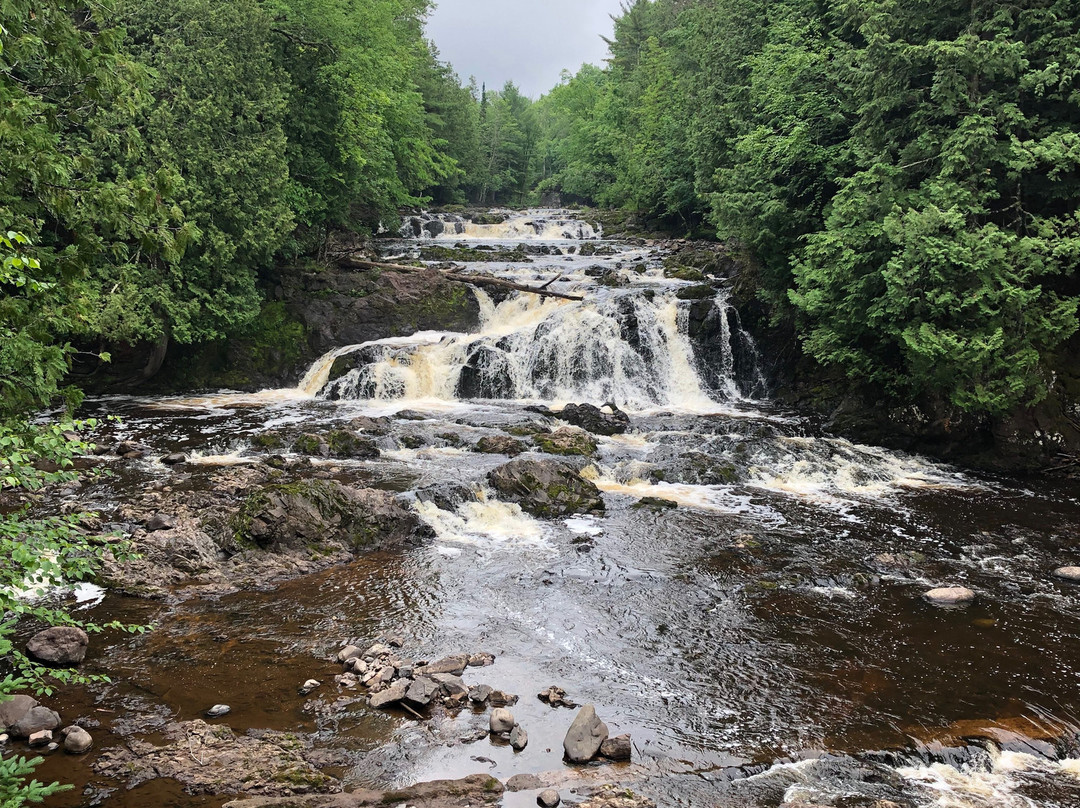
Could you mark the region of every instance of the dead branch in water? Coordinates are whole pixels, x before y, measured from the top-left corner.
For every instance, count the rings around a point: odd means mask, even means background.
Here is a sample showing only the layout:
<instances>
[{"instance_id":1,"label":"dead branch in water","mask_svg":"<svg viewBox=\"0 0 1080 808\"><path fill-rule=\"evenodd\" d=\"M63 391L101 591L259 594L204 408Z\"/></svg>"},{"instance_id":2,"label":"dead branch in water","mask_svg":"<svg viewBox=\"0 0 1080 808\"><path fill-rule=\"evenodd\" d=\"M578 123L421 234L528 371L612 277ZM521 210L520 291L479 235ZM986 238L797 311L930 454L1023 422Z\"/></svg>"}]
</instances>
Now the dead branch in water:
<instances>
[{"instance_id":1,"label":"dead branch in water","mask_svg":"<svg viewBox=\"0 0 1080 808\"><path fill-rule=\"evenodd\" d=\"M341 265L352 268L367 269L378 269L390 271L417 273L431 271L439 272L447 280L473 285L501 288L535 294L542 296L574 301L584 300L583 296L566 294L552 291L546 287L560 279L561 274L541 287L533 287L483 275L467 275L457 271L448 272L422 267L376 262L358 259L350 256L338 260Z\"/></svg>"}]
</instances>

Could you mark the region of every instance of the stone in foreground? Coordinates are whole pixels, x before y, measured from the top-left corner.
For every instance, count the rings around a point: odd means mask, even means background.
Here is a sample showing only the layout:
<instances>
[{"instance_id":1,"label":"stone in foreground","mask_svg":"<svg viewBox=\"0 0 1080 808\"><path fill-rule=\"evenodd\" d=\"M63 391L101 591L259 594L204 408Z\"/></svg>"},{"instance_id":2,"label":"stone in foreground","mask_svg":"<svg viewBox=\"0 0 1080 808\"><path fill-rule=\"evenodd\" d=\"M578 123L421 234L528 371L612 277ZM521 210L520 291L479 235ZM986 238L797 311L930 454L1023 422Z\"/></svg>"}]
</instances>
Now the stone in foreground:
<instances>
[{"instance_id":1,"label":"stone in foreground","mask_svg":"<svg viewBox=\"0 0 1080 808\"><path fill-rule=\"evenodd\" d=\"M1057 578L1076 583L1080 583L1080 566L1067 566L1056 569L1053 574Z\"/></svg>"},{"instance_id":2,"label":"stone in foreground","mask_svg":"<svg viewBox=\"0 0 1080 808\"><path fill-rule=\"evenodd\" d=\"M93 746L93 739L89 732L81 727L76 726L72 726L65 729L61 734L64 740L64 748L67 753L79 755L84 754L90 750Z\"/></svg>"},{"instance_id":3,"label":"stone in foreground","mask_svg":"<svg viewBox=\"0 0 1080 808\"><path fill-rule=\"evenodd\" d=\"M512 729L509 741L512 748L516 751L522 751L528 746L528 734L519 724Z\"/></svg>"},{"instance_id":4,"label":"stone in foreground","mask_svg":"<svg viewBox=\"0 0 1080 808\"><path fill-rule=\"evenodd\" d=\"M604 512L604 503L600 492L593 483L581 477L573 466L563 462L550 460L515 460L497 468L490 473L488 479L494 489L505 499L517 503L526 511L537 517L550 518L575 514L600 513Z\"/></svg>"},{"instance_id":5,"label":"stone in foreground","mask_svg":"<svg viewBox=\"0 0 1080 808\"><path fill-rule=\"evenodd\" d=\"M976 594L970 589L963 587L947 587L932 590L924 593L923 597L932 604L944 606L965 605L975 600Z\"/></svg>"},{"instance_id":6,"label":"stone in foreground","mask_svg":"<svg viewBox=\"0 0 1080 808\"><path fill-rule=\"evenodd\" d=\"M602 743L600 749L601 756L613 761L631 761L632 753L631 735L625 734L613 738L609 738Z\"/></svg>"},{"instance_id":7,"label":"stone in foreground","mask_svg":"<svg viewBox=\"0 0 1080 808\"><path fill-rule=\"evenodd\" d=\"M39 632L32 637L27 645L27 652L36 660L53 665L73 665L81 663L85 659L89 641L88 635L81 629L70 626L57 626Z\"/></svg>"},{"instance_id":8,"label":"stone in foreground","mask_svg":"<svg viewBox=\"0 0 1080 808\"><path fill-rule=\"evenodd\" d=\"M9 728L13 736L17 738L29 738L41 731L49 731L58 729L61 723L59 714L52 710L40 705L32 708L23 715L16 724Z\"/></svg>"},{"instance_id":9,"label":"stone in foreground","mask_svg":"<svg viewBox=\"0 0 1080 808\"><path fill-rule=\"evenodd\" d=\"M603 743L608 737L608 728L597 716L593 705L587 704L579 711L565 737L563 744L565 757L568 761L578 763L586 763L593 759L599 751Z\"/></svg>"},{"instance_id":10,"label":"stone in foreground","mask_svg":"<svg viewBox=\"0 0 1080 808\"><path fill-rule=\"evenodd\" d=\"M543 808L556 808L561 802L561 798L559 792L554 789L548 789L541 792L537 797L537 804Z\"/></svg>"},{"instance_id":11,"label":"stone in foreground","mask_svg":"<svg viewBox=\"0 0 1080 808\"><path fill-rule=\"evenodd\" d=\"M399 680L388 688L371 696L370 701L371 708L382 708L403 701L406 697L407 691L410 683L406 680Z\"/></svg>"}]
</instances>

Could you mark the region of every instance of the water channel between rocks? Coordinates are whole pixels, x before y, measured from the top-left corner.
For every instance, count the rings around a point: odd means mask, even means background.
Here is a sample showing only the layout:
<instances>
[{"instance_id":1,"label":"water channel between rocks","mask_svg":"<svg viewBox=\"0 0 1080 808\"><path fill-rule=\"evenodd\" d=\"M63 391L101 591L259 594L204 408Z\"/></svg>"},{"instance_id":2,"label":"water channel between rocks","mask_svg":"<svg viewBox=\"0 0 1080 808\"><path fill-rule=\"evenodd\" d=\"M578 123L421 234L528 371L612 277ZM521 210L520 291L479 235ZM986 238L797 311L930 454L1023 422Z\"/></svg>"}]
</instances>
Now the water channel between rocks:
<instances>
[{"instance_id":1,"label":"water channel between rocks","mask_svg":"<svg viewBox=\"0 0 1080 808\"><path fill-rule=\"evenodd\" d=\"M340 350L315 365L298 389L177 399L112 398L89 403L91 412L123 415L109 436L151 446L146 459L114 463L114 475L82 491L114 523L119 505L146 490L160 493L166 510L171 492L215 487L222 476L265 458L254 439L271 429L324 430L364 417L393 419L377 460L316 462L315 470L343 481L398 492L434 533L430 541L411 549L373 554L263 591L164 603L110 595L84 613L98 620L153 621L158 628L148 636L95 638L85 670L109 673L109 687L64 690L54 705L66 716L96 719L97 748L86 759L51 757L38 775L76 781L80 788L48 805L221 805L227 798L186 794L174 781L156 779L136 787L91 772L94 755L136 737L154 742L168 721L196 719L215 702L232 705L224 722L236 732L276 730L309 739L344 785L387 788L445 776L552 774L568 789L578 780L624 783L664 805L776 806L799 797L822 805L857 806L888 798L916 806L1027 807L1080 806L1076 719L1080 696L1080 590L1051 578L1053 568L1079 560L1077 488L1069 482L992 479L821 434L807 418L769 406L757 350L726 301L723 284L705 300L693 282L665 278L662 255L650 246L602 240L591 228L554 211L533 211L496 226L465 225L447 217L418 220L421 237L384 242L388 257L436 246L530 247L519 256L469 265L470 270L524 283L585 296L583 303L477 291L483 323L474 335L428 333ZM467 684L482 682L522 696L513 713L531 736L523 753L476 733L487 726L487 712L469 709L420 721L403 712L339 704L330 657L348 639L370 643L389 635L404 638L403 653L430 660L458 651L495 653L496 665L467 671ZM470 451L480 438L521 432L521 424L559 425L527 407L614 403L631 416L627 434L602 437L582 473L604 492L606 514L542 521L497 498L485 477L508 458ZM577 703L593 703L613 732L633 735L634 762L572 771L562 762L562 737L575 713L541 704L536 693L560 685ZM919 596L937 585L968 585L979 599L965 609L935 609ZM151 458L184 451L193 462L172 469ZM325 684L307 697L296 691L310 677ZM643 496L669 501L679 507L638 507Z\"/></svg>"}]
</instances>

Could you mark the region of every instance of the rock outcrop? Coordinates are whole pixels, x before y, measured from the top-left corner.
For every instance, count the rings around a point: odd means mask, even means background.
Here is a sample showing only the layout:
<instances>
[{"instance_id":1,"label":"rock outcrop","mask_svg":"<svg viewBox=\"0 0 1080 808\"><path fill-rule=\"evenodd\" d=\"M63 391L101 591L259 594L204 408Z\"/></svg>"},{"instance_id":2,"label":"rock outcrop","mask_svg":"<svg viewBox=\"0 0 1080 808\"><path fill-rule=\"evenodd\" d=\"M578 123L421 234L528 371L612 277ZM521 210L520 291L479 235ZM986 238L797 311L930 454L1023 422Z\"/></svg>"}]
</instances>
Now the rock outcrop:
<instances>
[{"instance_id":1,"label":"rock outcrop","mask_svg":"<svg viewBox=\"0 0 1080 808\"><path fill-rule=\"evenodd\" d=\"M501 496L520 505L525 510L538 517L549 518L574 514L597 513L604 512L604 503L599 491L595 485L582 477L573 467L563 462L548 460L528 460L518 459L492 470L488 478L490 483Z\"/></svg>"}]
</instances>

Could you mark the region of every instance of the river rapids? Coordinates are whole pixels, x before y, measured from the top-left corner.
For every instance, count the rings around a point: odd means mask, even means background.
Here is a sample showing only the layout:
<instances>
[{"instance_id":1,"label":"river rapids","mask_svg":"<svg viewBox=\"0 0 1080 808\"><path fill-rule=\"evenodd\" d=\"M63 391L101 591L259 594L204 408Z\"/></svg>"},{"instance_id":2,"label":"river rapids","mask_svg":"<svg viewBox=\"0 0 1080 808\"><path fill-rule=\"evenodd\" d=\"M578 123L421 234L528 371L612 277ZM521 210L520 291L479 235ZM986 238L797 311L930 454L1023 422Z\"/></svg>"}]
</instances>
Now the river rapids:
<instances>
[{"instance_id":1,"label":"river rapids","mask_svg":"<svg viewBox=\"0 0 1080 808\"><path fill-rule=\"evenodd\" d=\"M256 438L270 428L332 428L361 417L393 419L376 461L318 461L341 477L399 493L435 537L420 548L368 557L260 592L160 605L109 594L85 613L99 620L154 621L158 630L144 637L114 638L90 658L115 684L63 693L72 711L97 715L104 748L125 710L152 705L186 721L219 701L230 704L232 729L293 731L334 752L333 772L348 786L390 787L484 770L497 777L556 772L567 789L577 780L624 784L664 805L776 808L784 804L934 808L1068 808L1080 805L1080 591L1050 577L1053 568L1077 561L1078 492L1069 483L989 478L823 433L810 418L771 405L761 349L744 330L721 282L705 297L693 282L669 279L654 245L610 240L566 211L513 213L500 225L478 225L450 215L412 217L381 249L395 261L437 245L519 251L520 258L471 264L468 271L584 297L580 302L476 288L482 324L471 334L431 332L339 348L314 364L295 389L154 399L115 397L90 402L91 410L123 415L112 436L190 456L183 474L149 458L125 465L93 489L105 521L133 490L210 485L215 470L262 461ZM498 659L486 678L523 697L513 711L532 737L523 753L489 741L461 742L469 714L429 721L357 708L326 718L295 691L344 640L399 635L429 659L460 649L492 651ZM470 450L484 436L505 435L575 402L617 407L631 417L628 433L602 438L581 472L604 492L606 515L541 521L495 495L485 477L507 459ZM634 762L567 774L560 743L573 714L538 702L534 694L554 683L595 708L614 733L632 734ZM162 780L130 790L76 772L84 788L50 804L166 805L221 805L224 799L186 795ZM949 584L971 587L979 598L966 609L940 609L921 600L924 590ZM71 780L71 763L53 758L42 773ZM505 805L530 804L529 795L507 795Z\"/></svg>"}]
</instances>

